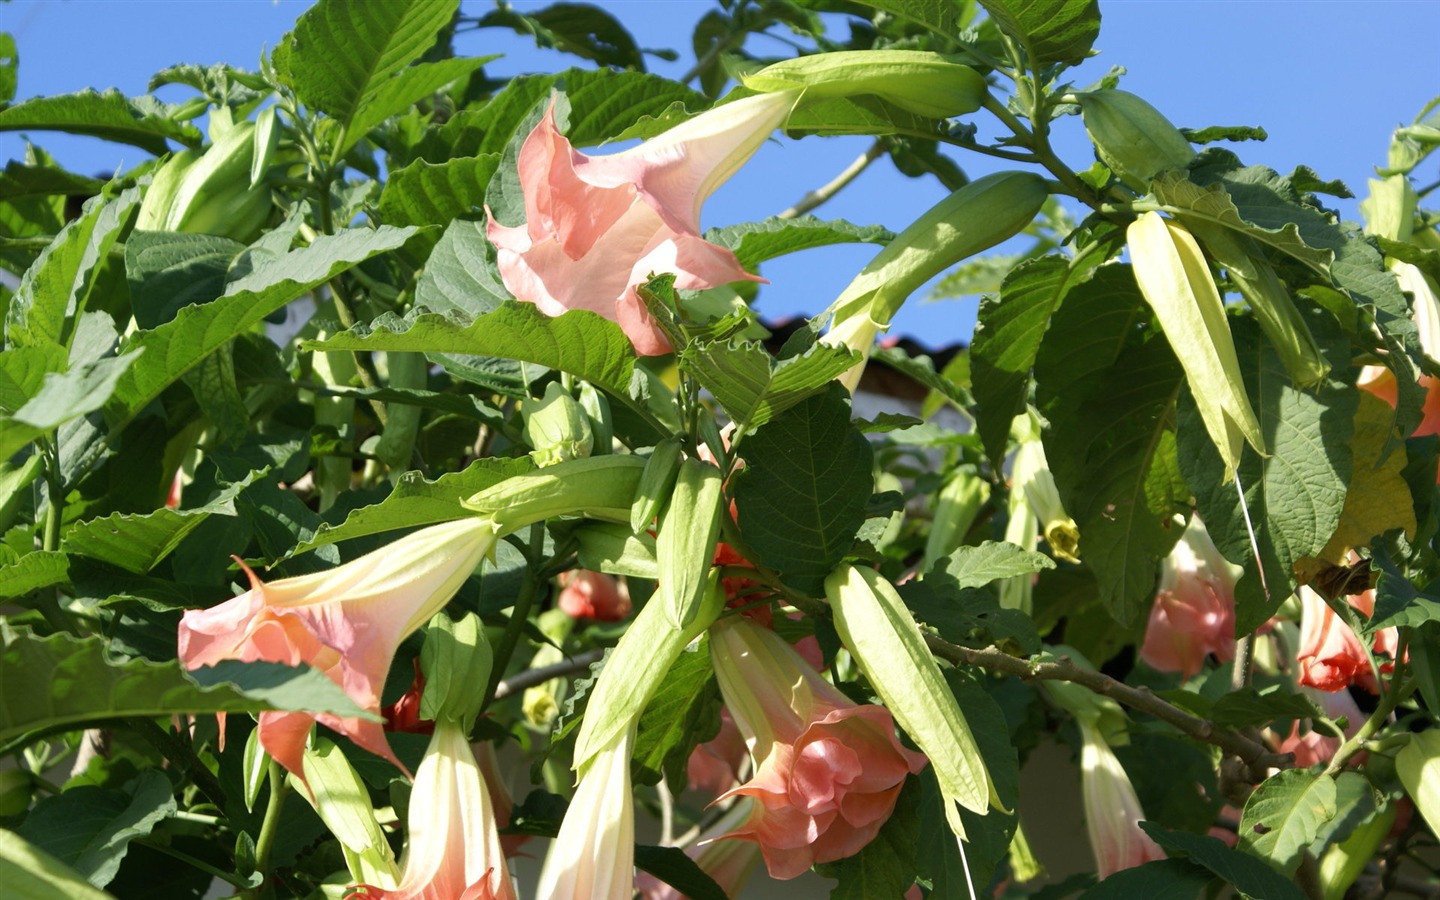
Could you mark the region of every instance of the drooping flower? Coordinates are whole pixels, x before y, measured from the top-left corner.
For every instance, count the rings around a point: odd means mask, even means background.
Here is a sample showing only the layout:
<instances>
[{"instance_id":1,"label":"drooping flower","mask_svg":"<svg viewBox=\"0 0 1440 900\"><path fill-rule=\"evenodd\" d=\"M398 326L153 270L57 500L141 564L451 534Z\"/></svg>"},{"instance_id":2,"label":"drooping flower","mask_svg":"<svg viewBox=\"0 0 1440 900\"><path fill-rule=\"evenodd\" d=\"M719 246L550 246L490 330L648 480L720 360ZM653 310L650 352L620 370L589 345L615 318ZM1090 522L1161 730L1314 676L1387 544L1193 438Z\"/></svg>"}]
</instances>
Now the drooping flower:
<instances>
[{"instance_id":1,"label":"drooping flower","mask_svg":"<svg viewBox=\"0 0 1440 900\"><path fill-rule=\"evenodd\" d=\"M687 780L690 788L710 796L717 796L728 791L737 784L748 754L745 740L728 711L722 707L720 730L714 738L695 747L687 761Z\"/></svg>"},{"instance_id":2,"label":"drooping flower","mask_svg":"<svg viewBox=\"0 0 1440 900\"><path fill-rule=\"evenodd\" d=\"M1088 834L1097 869L1098 878L1103 879L1118 871L1166 857L1153 840L1140 829L1139 822L1146 818L1132 784L1096 720L1077 717L1082 737L1081 761L1082 779L1082 801Z\"/></svg>"},{"instance_id":3,"label":"drooping flower","mask_svg":"<svg viewBox=\"0 0 1440 900\"><path fill-rule=\"evenodd\" d=\"M251 590L209 609L185 611L178 630L179 659L189 670L226 660L261 661L317 667L341 687L359 707L379 717L381 689L398 644L445 605L494 545L494 525L485 519L467 518L423 528L367 555L328 571L264 583L248 568ZM309 730L316 721L342 733L367 750L399 764L388 746L381 722L324 713L270 711L259 714L259 740L272 758L303 779L301 755Z\"/></svg>"},{"instance_id":4,"label":"drooping flower","mask_svg":"<svg viewBox=\"0 0 1440 900\"><path fill-rule=\"evenodd\" d=\"M892 714L877 705L856 706L827 681L778 635L739 616L724 620L711 629L711 653L724 700L747 743L754 765L754 777L725 795L753 798L748 820L725 836L758 843L771 878L792 879L814 865L851 856L871 841L892 812L906 775L920 771L928 762L924 755L904 748L896 737Z\"/></svg>"},{"instance_id":5,"label":"drooping flower","mask_svg":"<svg viewBox=\"0 0 1440 900\"><path fill-rule=\"evenodd\" d=\"M571 570L561 574L557 579L561 589L557 597L557 607L574 618L608 622L621 621L628 615L632 607L628 589L612 575L586 570Z\"/></svg>"},{"instance_id":6,"label":"drooping flower","mask_svg":"<svg viewBox=\"0 0 1440 900\"><path fill-rule=\"evenodd\" d=\"M1378 685L1369 659L1356 634L1315 591L1308 587L1301 587L1298 592L1302 602L1301 634L1297 652L1298 684L1326 691L1338 691L1351 684L1357 684L1373 692L1378 692ZM1383 629L1375 635L1372 646L1376 653L1393 655L1398 647L1398 631L1394 628ZM1375 599L1373 589L1346 598L1350 606L1367 616L1373 613ZM1393 669L1393 661L1381 660L1380 671L1385 674Z\"/></svg>"},{"instance_id":7,"label":"drooping flower","mask_svg":"<svg viewBox=\"0 0 1440 900\"><path fill-rule=\"evenodd\" d=\"M352 896L375 900L515 900L488 790L462 725L451 718L440 721L417 771L409 806L407 843L398 887L391 889L366 885L354 887Z\"/></svg>"},{"instance_id":8,"label":"drooping flower","mask_svg":"<svg viewBox=\"0 0 1440 900\"><path fill-rule=\"evenodd\" d=\"M1180 540L1162 563L1160 586L1152 607L1140 655L1147 664L1158 670L1179 672L1187 679L1200 671L1208 654L1214 654L1221 662L1231 660L1234 654L1234 590L1239 571L1219 553L1198 517L1193 517Z\"/></svg>"},{"instance_id":9,"label":"drooping flower","mask_svg":"<svg viewBox=\"0 0 1440 900\"><path fill-rule=\"evenodd\" d=\"M635 291L653 273L675 273L677 288L696 290L743 280L762 280L743 269L732 252L700 238L699 213L704 200L747 161L788 114L795 100L790 92L747 97L709 110L630 150L605 157L579 153L557 129L553 104L522 145L518 162L526 215L524 225L506 226L490 218L486 233L498 250L497 260L504 285L520 300L536 304L546 315L557 316L570 309L589 309L619 324L640 355L664 354L672 349Z\"/></svg>"},{"instance_id":10,"label":"drooping flower","mask_svg":"<svg viewBox=\"0 0 1440 900\"><path fill-rule=\"evenodd\" d=\"M626 729L616 741L597 752L581 778L556 838L545 859L536 893L538 900L632 900L634 879L634 815L630 768L631 749L634 738L633 729Z\"/></svg>"},{"instance_id":11,"label":"drooping flower","mask_svg":"<svg viewBox=\"0 0 1440 900\"><path fill-rule=\"evenodd\" d=\"M1433 284L1420 269L1409 263L1393 259L1388 265L1395 275L1400 288L1412 296L1412 317L1418 331L1418 342L1423 352L1433 358L1440 358L1440 299ZM1418 376L1418 382L1425 392L1422 419L1410 436L1419 437L1440 434L1440 379L1423 373ZM1394 373L1384 366L1366 366L1357 378L1357 386L1380 398L1394 408L1398 402L1398 390ZM1440 472L1436 481L1440 484Z\"/></svg>"},{"instance_id":12,"label":"drooping flower","mask_svg":"<svg viewBox=\"0 0 1440 900\"><path fill-rule=\"evenodd\" d=\"M1293 754L1294 764L1297 768L1304 768L1323 762L1328 763L1343 742L1342 737L1321 731L1312 725L1302 733L1301 723L1298 719L1292 725L1289 735L1283 739L1271 740L1277 752ZM1345 737L1351 737L1358 731L1365 718L1348 691L1329 692L1303 687L1300 691L1307 694L1325 710L1326 717L1334 720L1343 718L1345 722Z\"/></svg>"}]
</instances>

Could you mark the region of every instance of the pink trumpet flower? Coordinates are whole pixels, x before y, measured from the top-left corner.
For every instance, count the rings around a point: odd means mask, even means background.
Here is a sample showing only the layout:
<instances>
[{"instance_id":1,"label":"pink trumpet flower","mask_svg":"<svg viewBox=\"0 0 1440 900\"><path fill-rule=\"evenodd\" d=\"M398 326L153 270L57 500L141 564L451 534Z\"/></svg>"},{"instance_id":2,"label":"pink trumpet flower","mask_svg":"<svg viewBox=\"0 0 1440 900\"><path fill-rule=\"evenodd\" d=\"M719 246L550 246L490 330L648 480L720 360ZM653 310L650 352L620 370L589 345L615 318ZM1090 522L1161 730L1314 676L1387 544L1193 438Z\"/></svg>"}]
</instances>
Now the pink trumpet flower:
<instances>
[{"instance_id":1,"label":"pink trumpet flower","mask_svg":"<svg viewBox=\"0 0 1440 900\"><path fill-rule=\"evenodd\" d=\"M1302 603L1301 633L1297 652L1298 684L1331 692L1341 690L1351 684L1357 684L1376 694L1379 688L1374 670L1358 636L1313 589L1306 586L1298 590ZM1393 656L1398 647L1398 630L1392 627L1376 632L1372 646L1375 653L1390 656L1379 660L1381 674L1393 671ZM1372 589L1346 598L1350 606L1367 616L1373 615L1375 595Z\"/></svg>"},{"instance_id":2,"label":"pink trumpet flower","mask_svg":"<svg viewBox=\"0 0 1440 900\"><path fill-rule=\"evenodd\" d=\"M1146 817L1132 784L1097 723L1077 718L1081 731L1082 800L1088 834L1099 878L1103 879L1118 871L1165 857L1162 851L1138 825Z\"/></svg>"},{"instance_id":3,"label":"pink trumpet flower","mask_svg":"<svg viewBox=\"0 0 1440 900\"><path fill-rule=\"evenodd\" d=\"M185 611L178 632L179 658L188 670L228 660L257 661L314 666L343 688L356 705L376 716L375 720L307 712L261 712L258 738L268 754L303 780L301 757L310 728L317 721L343 734L362 747L400 765L390 749L379 718L381 690L398 644L442 608L495 544L494 524L484 519L466 518L421 529L380 549L331 570L264 583L244 564L251 590L211 608Z\"/></svg>"},{"instance_id":4,"label":"pink trumpet flower","mask_svg":"<svg viewBox=\"0 0 1440 900\"><path fill-rule=\"evenodd\" d=\"M1200 671L1208 654L1213 654L1222 662L1232 659L1234 654L1234 590L1237 577L1236 569L1222 557L1197 516L1193 518L1169 556L1162 562L1161 579L1140 651L1141 659L1156 670L1179 672L1187 679Z\"/></svg>"},{"instance_id":5,"label":"pink trumpet flower","mask_svg":"<svg viewBox=\"0 0 1440 900\"><path fill-rule=\"evenodd\" d=\"M557 316L571 309L587 309L619 324L640 355L659 355L672 349L635 290L654 273L675 273L677 288L695 290L741 281L763 281L743 269L732 252L700 238L698 217L704 200L747 161L788 114L795 100L791 91L746 98L711 109L634 148L608 156L591 156L578 152L557 129L553 104L523 144L517 160L527 222L512 228L489 218L487 234L498 250L497 262L504 285L520 300L535 303L546 315Z\"/></svg>"},{"instance_id":6,"label":"pink trumpet flower","mask_svg":"<svg viewBox=\"0 0 1440 900\"><path fill-rule=\"evenodd\" d=\"M441 720L417 772L409 806L408 837L399 886L392 890L366 885L354 887L349 897L371 900L515 900L492 805L482 774L463 728L455 720Z\"/></svg>"},{"instance_id":7,"label":"pink trumpet flower","mask_svg":"<svg viewBox=\"0 0 1440 900\"><path fill-rule=\"evenodd\" d=\"M621 621L630 613L632 606L628 590L615 576L588 570L570 570L558 576L557 581L561 588L557 597L557 607L573 618L608 622Z\"/></svg>"},{"instance_id":8,"label":"pink trumpet flower","mask_svg":"<svg viewBox=\"0 0 1440 900\"><path fill-rule=\"evenodd\" d=\"M782 638L740 616L711 628L711 652L723 697L749 748L756 772L751 780L724 795L753 798L751 814L744 823L724 837L752 841L760 847L771 878L792 879L814 865L852 856L871 841L891 814L906 776L924 769L928 758L899 744L890 712L876 705L857 706L830 684Z\"/></svg>"}]
</instances>

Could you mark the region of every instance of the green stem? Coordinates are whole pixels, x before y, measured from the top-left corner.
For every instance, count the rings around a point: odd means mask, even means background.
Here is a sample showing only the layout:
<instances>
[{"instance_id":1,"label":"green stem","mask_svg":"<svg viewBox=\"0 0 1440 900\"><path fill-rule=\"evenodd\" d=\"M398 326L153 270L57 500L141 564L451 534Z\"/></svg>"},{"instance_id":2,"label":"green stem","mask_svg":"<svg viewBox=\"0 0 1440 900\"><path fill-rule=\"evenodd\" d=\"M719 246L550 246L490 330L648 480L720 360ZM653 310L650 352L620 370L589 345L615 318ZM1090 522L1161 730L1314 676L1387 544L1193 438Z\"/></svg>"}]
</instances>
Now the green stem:
<instances>
[{"instance_id":1,"label":"green stem","mask_svg":"<svg viewBox=\"0 0 1440 900\"><path fill-rule=\"evenodd\" d=\"M1401 680L1398 672L1391 678L1376 708L1361 726L1354 736L1347 740L1335 753L1325 772L1327 776L1334 777L1339 773L1350 758L1363 749L1365 744L1376 732L1382 728L1402 698L1414 688L1415 678Z\"/></svg>"},{"instance_id":2,"label":"green stem","mask_svg":"<svg viewBox=\"0 0 1440 900\"><path fill-rule=\"evenodd\" d=\"M497 689L510 662L528 619L529 613L540 585L540 579L533 559L527 567L504 633L494 655L494 660L481 709L482 713L487 710L495 698ZM530 546L537 549L543 546L544 527L542 522L532 526Z\"/></svg>"},{"instance_id":3,"label":"green stem","mask_svg":"<svg viewBox=\"0 0 1440 900\"><path fill-rule=\"evenodd\" d=\"M195 754L192 749L154 721L143 717L132 717L125 720L138 736L144 739L164 757L192 779L197 790L211 803L222 810L225 806L226 798L225 792L216 777Z\"/></svg>"},{"instance_id":4,"label":"green stem","mask_svg":"<svg viewBox=\"0 0 1440 900\"><path fill-rule=\"evenodd\" d=\"M1031 131L994 96L987 95L983 107L1007 126L1034 154L1034 161L1053 174L1070 193L1082 202L1099 211L1101 201L1090 186L1081 181L1076 173L1063 163L1053 151L1049 144L1045 129L1037 127L1035 131Z\"/></svg>"},{"instance_id":5,"label":"green stem","mask_svg":"<svg viewBox=\"0 0 1440 900\"><path fill-rule=\"evenodd\" d=\"M255 860L256 870L268 879L269 860L274 843L282 811L289 793L289 789L283 768L272 759L268 770L270 793L260 832L255 845ZM245 891L246 896L258 899L260 895L260 887Z\"/></svg>"},{"instance_id":6,"label":"green stem","mask_svg":"<svg viewBox=\"0 0 1440 900\"><path fill-rule=\"evenodd\" d=\"M41 550L48 552L60 550L65 490L60 462L58 445L53 438L42 443L42 452L46 458L45 479L47 498L47 507L43 525ZM62 606L59 587L49 588L38 600L37 606L51 629L57 633L65 632L78 637L82 633L74 619Z\"/></svg>"}]
</instances>

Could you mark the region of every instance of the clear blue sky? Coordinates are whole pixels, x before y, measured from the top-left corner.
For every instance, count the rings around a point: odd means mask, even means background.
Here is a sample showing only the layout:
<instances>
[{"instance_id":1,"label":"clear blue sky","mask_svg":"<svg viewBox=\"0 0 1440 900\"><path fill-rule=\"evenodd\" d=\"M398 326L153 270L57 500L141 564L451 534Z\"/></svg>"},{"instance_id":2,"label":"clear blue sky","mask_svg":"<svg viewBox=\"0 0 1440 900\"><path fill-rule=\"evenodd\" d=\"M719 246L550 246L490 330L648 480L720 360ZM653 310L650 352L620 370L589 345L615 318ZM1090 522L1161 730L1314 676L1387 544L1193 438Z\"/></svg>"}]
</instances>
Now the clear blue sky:
<instances>
[{"instance_id":1,"label":"clear blue sky","mask_svg":"<svg viewBox=\"0 0 1440 900\"><path fill-rule=\"evenodd\" d=\"M1440 32L1440 1L1411 0L1101 0L1103 23L1097 55L1075 74L1081 86L1116 64L1129 69L1122 86L1149 99L1179 126L1262 125L1271 139L1234 147L1244 160L1289 172L1296 164L1308 164L1323 177L1343 179L1359 195L1384 156L1390 133L1440 92L1435 53ZM16 35L20 56L18 98L96 87L141 94L151 73L170 64L226 62L254 70L263 47L273 46L309 3L299 0L15 0L0 3L0 29ZM773 215L840 170L869 144L864 138L773 141L706 205L704 225L723 225ZM816 311L825 306L874 252L864 246L817 249L767 264L758 310L768 318ZM943 191L933 179L908 180L883 161L816 214L901 228L939 198ZM675 65L653 59L652 70L676 77L689 65L690 27L712 4L689 0L602 0L644 47L671 47L683 53ZM968 338L974 326L975 300L907 304L893 329L934 346ZM457 48L464 54L503 53L507 56L489 68L498 74L555 70L573 58L537 50L524 39L494 29L462 36ZM31 137L77 171L100 173L140 162L141 150L38 132ZM1070 165L1083 169L1091 160L1076 118L1057 126L1057 144ZM997 169L996 160L961 155L960 164L974 177ZM19 136L0 133L0 157L15 158L24 151ZM187 89L170 87L161 96L172 101L189 96ZM980 116L981 137L995 133L991 121ZM491 4L464 0L466 10L481 12ZM1343 214L1358 217L1353 202L1339 202ZM755 52L786 50L756 42ZM515 2L520 9L546 4Z\"/></svg>"}]
</instances>

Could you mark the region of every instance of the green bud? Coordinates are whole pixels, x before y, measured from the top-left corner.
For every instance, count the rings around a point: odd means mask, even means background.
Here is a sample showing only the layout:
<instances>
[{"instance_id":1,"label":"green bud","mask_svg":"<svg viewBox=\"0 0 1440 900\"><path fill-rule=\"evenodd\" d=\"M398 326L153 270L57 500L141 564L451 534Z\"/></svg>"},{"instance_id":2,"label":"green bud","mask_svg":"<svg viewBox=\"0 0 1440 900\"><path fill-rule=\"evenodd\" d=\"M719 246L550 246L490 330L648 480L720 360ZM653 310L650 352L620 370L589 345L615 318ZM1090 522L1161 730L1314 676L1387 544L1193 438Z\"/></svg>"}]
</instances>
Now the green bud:
<instances>
[{"instance_id":1,"label":"green bud","mask_svg":"<svg viewBox=\"0 0 1440 900\"><path fill-rule=\"evenodd\" d=\"M609 402L605 395L587 382L581 382L579 390L579 403L588 418L593 438L592 453L603 454L612 452L614 439L613 416Z\"/></svg>"},{"instance_id":2,"label":"green bud","mask_svg":"<svg viewBox=\"0 0 1440 900\"><path fill-rule=\"evenodd\" d=\"M558 516L577 516L628 523L636 491L647 463L634 455L607 454L602 456L571 460L508 478L462 501L461 505L493 520L501 534L507 534L534 523Z\"/></svg>"},{"instance_id":3,"label":"green bud","mask_svg":"<svg viewBox=\"0 0 1440 900\"><path fill-rule=\"evenodd\" d=\"M257 236L270 216L272 206L269 188L251 186L251 170L255 155L254 123L243 121L234 125L184 169L179 183L167 205L162 230L179 232L213 234L248 243Z\"/></svg>"},{"instance_id":4,"label":"green bud","mask_svg":"<svg viewBox=\"0 0 1440 900\"><path fill-rule=\"evenodd\" d=\"M702 603L720 529L723 499L723 478L717 466L691 457L681 463L671 499L661 520L656 543L658 570L657 592L651 602L660 604L666 609L673 627L683 629L693 620Z\"/></svg>"},{"instance_id":5,"label":"green bud","mask_svg":"<svg viewBox=\"0 0 1440 900\"><path fill-rule=\"evenodd\" d=\"M186 172L202 155L196 150L184 150L173 155L156 169L151 176L151 182L142 200L135 226L136 230L155 231L166 231L169 214Z\"/></svg>"},{"instance_id":6,"label":"green bud","mask_svg":"<svg viewBox=\"0 0 1440 900\"><path fill-rule=\"evenodd\" d=\"M544 467L567 461L589 457L594 445L590 421L584 409L558 382L551 382L547 387L543 399L524 399L521 404L521 413L524 420L524 432L533 449L529 454L538 466Z\"/></svg>"},{"instance_id":7,"label":"green bud","mask_svg":"<svg viewBox=\"0 0 1440 900\"><path fill-rule=\"evenodd\" d=\"M472 613L452 622L444 613L439 613L430 621L421 654L421 664L426 680L420 708L420 718L439 722L447 720L457 723L467 732L474 726L490 678L492 666L492 651L484 636L479 618Z\"/></svg>"},{"instance_id":8,"label":"green bud","mask_svg":"<svg viewBox=\"0 0 1440 900\"><path fill-rule=\"evenodd\" d=\"M990 496L990 485L971 469L956 469L945 482L935 497L934 514L920 570L927 573L937 562L957 549Z\"/></svg>"},{"instance_id":9,"label":"green bud","mask_svg":"<svg viewBox=\"0 0 1440 900\"><path fill-rule=\"evenodd\" d=\"M682 448L679 437L669 437L657 444L648 459L636 493L631 515L630 524L633 531L638 533L646 530L661 512L672 491L680 467Z\"/></svg>"},{"instance_id":10,"label":"green bud","mask_svg":"<svg viewBox=\"0 0 1440 900\"><path fill-rule=\"evenodd\" d=\"M1152 179L1161 172L1172 169L1184 169L1196 154L1188 139L1154 107L1136 95L1115 88L1077 94L1085 126L1102 160L1123 183L1142 194L1149 192Z\"/></svg>"},{"instance_id":11,"label":"green bud","mask_svg":"<svg viewBox=\"0 0 1440 900\"><path fill-rule=\"evenodd\" d=\"M975 70L937 53L913 50L856 50L812 54L782 61L740 78L746 88L761 92L804 89L802 102L872 94L906 111L932 118L948 118L973 112L982 106L987 95L985 78Z\"/></svg>"},{"instance_id":12,"label":"green bud","mask_svg":"<svg viewBox=\"0 0 1440 900\"><path fill-rule=\"evenodd\" d=\"M655 580L660 576L656 559L656 540L646 531L635 532L625 525L601 522L589 522L575 529L572 533L578 544L577 561L580 568L611 574Z\"/></svg>"}]
</instances>

